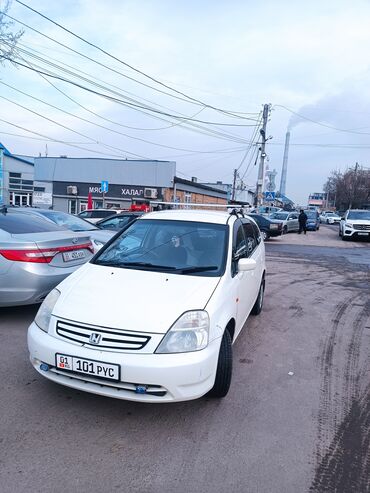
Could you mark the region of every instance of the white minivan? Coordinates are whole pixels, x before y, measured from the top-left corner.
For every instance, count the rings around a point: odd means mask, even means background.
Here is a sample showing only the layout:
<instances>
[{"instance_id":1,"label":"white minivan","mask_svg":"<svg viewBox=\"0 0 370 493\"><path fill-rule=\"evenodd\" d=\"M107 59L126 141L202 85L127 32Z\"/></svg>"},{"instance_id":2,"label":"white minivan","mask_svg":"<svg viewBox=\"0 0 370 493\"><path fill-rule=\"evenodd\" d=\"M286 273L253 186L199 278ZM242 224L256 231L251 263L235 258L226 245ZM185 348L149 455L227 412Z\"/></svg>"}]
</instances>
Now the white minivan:
<instances>
[{"instance_id":1,"label":"white minivan","mask_svg":"<svg viewBox=\"0 0 370 493\"><path fill-rule=\"evenodd\" d=\"M28 331L28 341L31 363L38 372L50 380L76 389L116 398L145 402L172 402L194 399L208 394L223 398L229 390L232 372L232 346L250 313L259 314L262 308L265 284L265 249L258 227L251 217L245 218L236 211L228 212L190 210L168 210L144 215L113 238L91 260L53 290L44 301Z\"/></svg>"}]
</instances>

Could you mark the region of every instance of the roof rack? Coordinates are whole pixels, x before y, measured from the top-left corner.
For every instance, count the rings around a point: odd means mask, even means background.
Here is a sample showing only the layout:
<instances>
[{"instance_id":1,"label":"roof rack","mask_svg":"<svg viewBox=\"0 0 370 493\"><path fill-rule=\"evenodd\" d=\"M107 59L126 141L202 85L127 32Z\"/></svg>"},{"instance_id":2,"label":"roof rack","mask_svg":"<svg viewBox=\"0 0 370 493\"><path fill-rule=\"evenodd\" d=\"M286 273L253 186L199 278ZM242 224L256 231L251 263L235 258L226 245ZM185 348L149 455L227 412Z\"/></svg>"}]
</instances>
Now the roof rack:
<instances>
[{"instance_id":1,"label":"roof rack","mask_svg":"<svg viewBox=\"0 0 370 493\"><path fill-rule=\"evenodd\" d=\"M169 205L178 207L179 206L185 206L189 207L189 206L202 208L205 207L224 208L231 209L235 209L239 208L241 209L246 206L242 204L224 204L204 203L200 203L178 202L174 202L154 201L150 201L150 205Z\"/></svg>"}]
</instances>

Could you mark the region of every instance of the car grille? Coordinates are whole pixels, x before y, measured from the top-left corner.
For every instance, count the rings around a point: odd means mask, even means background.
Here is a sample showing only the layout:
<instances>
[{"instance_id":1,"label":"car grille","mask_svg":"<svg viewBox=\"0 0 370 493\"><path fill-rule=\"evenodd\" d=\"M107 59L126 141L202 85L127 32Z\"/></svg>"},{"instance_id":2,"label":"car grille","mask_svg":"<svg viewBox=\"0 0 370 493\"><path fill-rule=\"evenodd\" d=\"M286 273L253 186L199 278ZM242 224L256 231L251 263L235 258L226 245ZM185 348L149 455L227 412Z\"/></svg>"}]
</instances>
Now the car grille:
<instances>
[{"instance_id":1,"label":"car grille","mask_svg":"<svg viewBox=\"0 0 370 493\"><path fill-rule=\"evenodd\" d=\"M57 321L56 331L58 335L66 339L76 342L98 349L129 350L140 350L144 348L151 338L151 337L147 335L137 334L111 329L82 326L68 322ZM90 337L93 333L97 342L91 342Z\"/></svg>"},{"instance_id":2,"label":"car grille","mask_svg":"<svg viewBox=\"0 0 370 493\"><path fill-rule=\"evenodd\" d=\"M355 224L354 223L353 228L356 230L370 230L370 224Z\"/></svg>"}]
</instances>

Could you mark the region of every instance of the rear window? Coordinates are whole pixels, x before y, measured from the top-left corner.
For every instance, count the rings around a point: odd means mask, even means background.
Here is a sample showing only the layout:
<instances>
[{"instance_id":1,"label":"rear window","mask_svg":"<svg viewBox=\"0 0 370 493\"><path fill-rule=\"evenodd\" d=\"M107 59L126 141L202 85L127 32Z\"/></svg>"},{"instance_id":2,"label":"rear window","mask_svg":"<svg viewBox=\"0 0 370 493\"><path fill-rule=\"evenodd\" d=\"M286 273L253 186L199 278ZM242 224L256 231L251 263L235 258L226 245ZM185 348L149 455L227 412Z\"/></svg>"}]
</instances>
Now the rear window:
<instances>
[{"instance_id":1,"label":"rear window","mask_svg":"<svg viewBox=\"0 0 370 493\"><path fill-rule=\"evenodd\" d=\"M138 216L119 216L115 215L115 216L109 219L107 219L103 222L102 223L98 223L99 228L106 229L111 229L118 230L122 229L131 222L135 220Z\"/></svg>"},{"instance_id":2,"label":"rear window","mask_svg":"<svg viewBox=\"0 0 370 493\"><path fill-rule=\"evenodd\" d=\"M92 211L90 217L95 218L103 218L108 217L116 213L113 211Z\"/></svg>"},{"instance_id":3,"label":"rear window","mask_svg":"<svg viewBox=\"0 0 370 493\"><path fill-rule=\"evenodd\" d=\"M17 234L36 233L54 231L60 231L63 229L48 221L38 217L28 214L24 214L20 213L12 213L0 214L0 228L8 233L13 234Z\"/></svg>"}]
</instances>

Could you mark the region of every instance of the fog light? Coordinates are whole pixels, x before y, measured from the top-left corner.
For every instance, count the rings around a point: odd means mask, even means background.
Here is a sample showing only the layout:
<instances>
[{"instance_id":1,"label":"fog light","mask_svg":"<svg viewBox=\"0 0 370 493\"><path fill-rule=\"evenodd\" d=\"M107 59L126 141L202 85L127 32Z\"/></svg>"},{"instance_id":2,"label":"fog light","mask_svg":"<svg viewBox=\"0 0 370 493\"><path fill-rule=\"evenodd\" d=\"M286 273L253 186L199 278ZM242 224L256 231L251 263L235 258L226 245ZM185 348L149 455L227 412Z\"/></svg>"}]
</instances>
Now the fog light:
<instances>
[{"instance_id":1,"label":"fog light","mask_svg":"<svg viewBox=\"0 0 370 493\"><path fill-rule=\"evenodd\" d=\"M41 363L40 365L40 369L43 371L48 371L49 369L49 365L45 363Z\"/></svg>"},{"instance_id":2,"label":"fog light","mask_svg":"<svg viewBox=\"0 0 370 493\"><path fill-rule=\"evenodd\" d=\"M140 394L145 394L147 391L147 387L142 385L136 385L135 392L135 393Z\"/></svg>"}]
</instances>

